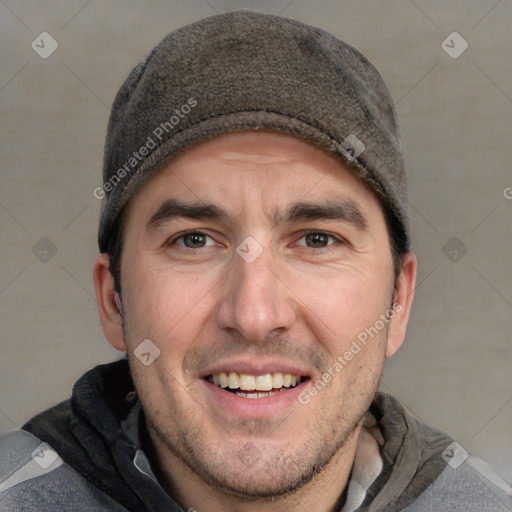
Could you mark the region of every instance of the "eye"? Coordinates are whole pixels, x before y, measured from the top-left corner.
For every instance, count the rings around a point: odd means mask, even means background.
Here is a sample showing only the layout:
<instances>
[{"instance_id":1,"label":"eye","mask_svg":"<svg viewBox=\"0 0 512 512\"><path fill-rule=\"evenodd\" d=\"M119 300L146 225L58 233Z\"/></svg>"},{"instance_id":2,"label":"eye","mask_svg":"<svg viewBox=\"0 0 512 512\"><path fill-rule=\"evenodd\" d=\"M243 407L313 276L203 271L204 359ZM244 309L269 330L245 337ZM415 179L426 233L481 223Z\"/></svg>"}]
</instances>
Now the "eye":
<instances>
[{"instance_id":1,"label":"eye","mask_svg":"<svg viewBox=\"0 0 512 512\"><path fill-rule=\"evenodd\" d=\"M314 232L310 232L306 234L300 238L296 245L309 247L310 248L323 248L333 244L340 241L332 235L328 233L320 231L316 231Z\"/></svg>"},{"instance_id":2,"label":"eye","mask_svg":"<svg viewBox=\"0 0 512 512\"><path fill-rule=\"evenodd\" d=\"M209 236L199 231L195 231L186 233L178 237L172 241L170 245L174 245L173 244L184 247L194 249L202 248L208 246L216 245L216 242Z\"/></svg>"}]
</instances>

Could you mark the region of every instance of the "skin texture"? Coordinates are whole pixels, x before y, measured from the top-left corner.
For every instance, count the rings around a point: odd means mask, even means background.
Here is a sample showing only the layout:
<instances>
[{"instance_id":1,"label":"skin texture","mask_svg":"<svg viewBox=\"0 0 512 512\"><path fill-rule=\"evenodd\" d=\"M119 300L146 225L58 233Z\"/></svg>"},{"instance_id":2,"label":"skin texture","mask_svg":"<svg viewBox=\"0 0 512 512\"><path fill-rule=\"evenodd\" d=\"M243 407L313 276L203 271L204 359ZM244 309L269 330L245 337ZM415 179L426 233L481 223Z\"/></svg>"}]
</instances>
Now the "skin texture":
<instances>
[{"instance_id":1,"label":"skin texture","mask_svg":"<svg viewBox=\"0 0 512 512\"><path fill-rule=\"evenodd\" d=\"M154 175L128 203L121 270L122 316L108 266L108 255L99 255L94 266L94 280L104 334L113 347L128 353L133 378L146 416L149 438L147 449L161 484L186 510L210 511L277 511L295 509L330 511L338 504L349 477L363 418L378 386L385 359L393 355L403 342L414 290L417 258L411 253L406 254L396 289L387 229L380 203L373 191L337 160L306 143L289 135L250 132L222 135L191 148ZM242 364L266 368L270 365L291 365L310 378L300 389L307 390L347 351L358 335L390 310L393 302L401 305L398 312L327 385L305 405L296 399L273 409L258 409L255 398L248 414L218 403L204 377L217 365ZM366 218L366 229L344 219L284 219L287 207L296 201L321 205L340 200L352 202ZM227 211L225 220L176 218L147 224L166 200L217 205ZM147 367L134 355L135 348L147 338L161 351L159 357ZM250 252L255 248L241 243L251 236L263 252L250 264L235 251L239 245ZM179 237L189 230L202 232L205 236ZM195 241L197 248L186 247Z\"/></svg>"}]
</instances>

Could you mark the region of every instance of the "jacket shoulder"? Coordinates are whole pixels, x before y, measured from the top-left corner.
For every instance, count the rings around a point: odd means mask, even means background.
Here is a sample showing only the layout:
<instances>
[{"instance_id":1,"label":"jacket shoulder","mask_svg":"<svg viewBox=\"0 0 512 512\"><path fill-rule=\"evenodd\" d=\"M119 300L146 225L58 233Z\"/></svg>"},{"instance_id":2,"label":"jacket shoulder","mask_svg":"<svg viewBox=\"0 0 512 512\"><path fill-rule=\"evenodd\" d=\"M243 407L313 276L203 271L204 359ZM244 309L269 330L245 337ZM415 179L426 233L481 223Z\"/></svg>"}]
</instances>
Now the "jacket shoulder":
<instances>
[{"instance_id":1,"label":"jacket shoulder","mask_svg":"<svg viewBox=\"0 0 512 512\"><path fill-rule=\"evenodd\" d=\"M444 470L432 484L412 503L402 510L405 512L480 512L484 510L488 512L512 512L512 487L493 471L486 462L476 457L470 456L461 464L448 464Z\"/></svg>"},{"instance_id":2,"label":"jacket shoulder","mask_svg":"<svg viewBox=\"0 0 512 512\"><path fill-rule=\"evenodd\" d=\"M126 512L126 509L93 486L63 461L57 452L49 445L30 433L21 429L0 435L0 509L4 512L13 512L21 510L28 512L37 511L41 512L101 511Z\"/></svg>"}]
</instances>

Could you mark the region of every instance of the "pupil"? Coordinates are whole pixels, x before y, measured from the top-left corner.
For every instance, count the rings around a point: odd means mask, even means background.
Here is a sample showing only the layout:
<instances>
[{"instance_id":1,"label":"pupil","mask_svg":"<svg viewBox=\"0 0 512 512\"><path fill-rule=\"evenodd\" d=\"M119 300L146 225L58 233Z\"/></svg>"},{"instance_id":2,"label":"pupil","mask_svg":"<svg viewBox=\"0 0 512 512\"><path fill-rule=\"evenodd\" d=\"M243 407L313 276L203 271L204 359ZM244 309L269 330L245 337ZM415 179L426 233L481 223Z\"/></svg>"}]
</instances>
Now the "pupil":
<instances>
[{"instance_id":1,"label":"pupil","mask_svg":"<svg viewBox=\"0 0 512 512\"><path fill-rule=\"evenodd\" d=\"M328 240L328 236L324 234L318 233L313 233L315 234L311 234L307 235L307 242L310 247L325 247L327 244Z\"/></svg>"},{"instance_id":2,"label":"pupil","mask_svg":"<svg viewBox=\"0 0 512 512\"><path fill-rule=\"evenodd\" d=\"M184 238L184 242L187 247L192 248L203 247L205 242L205 236L199 233L190 233L192 234L187 234Z\"/></svg>"}]
</instances>

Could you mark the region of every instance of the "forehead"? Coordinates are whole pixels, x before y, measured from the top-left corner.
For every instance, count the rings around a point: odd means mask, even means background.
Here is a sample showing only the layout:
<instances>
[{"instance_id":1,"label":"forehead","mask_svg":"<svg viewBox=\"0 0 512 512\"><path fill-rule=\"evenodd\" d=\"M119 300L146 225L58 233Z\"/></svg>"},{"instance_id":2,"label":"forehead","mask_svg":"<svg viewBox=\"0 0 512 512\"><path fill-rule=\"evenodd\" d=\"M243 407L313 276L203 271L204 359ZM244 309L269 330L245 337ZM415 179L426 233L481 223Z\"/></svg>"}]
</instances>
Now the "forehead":
<instances>
[{"instance_id":1,"label":"forehead","mask_svg":"<svg viewBox=\"0 0 512 512\"><path fill-rule=\"evenodd\" d=\"M234 202L243 202L246 208L250 202L284 204L289 201L314 200L354 199L361 203L380 208L380 203L375 192L356 175L354 171L326 152L292 135L264 132L239 132L218 136L198 144L184 152L151 176L129 203L128 208L150 208L171 197L200 201L223 201L227 209Z\"/></svg>"}]
</instances>

